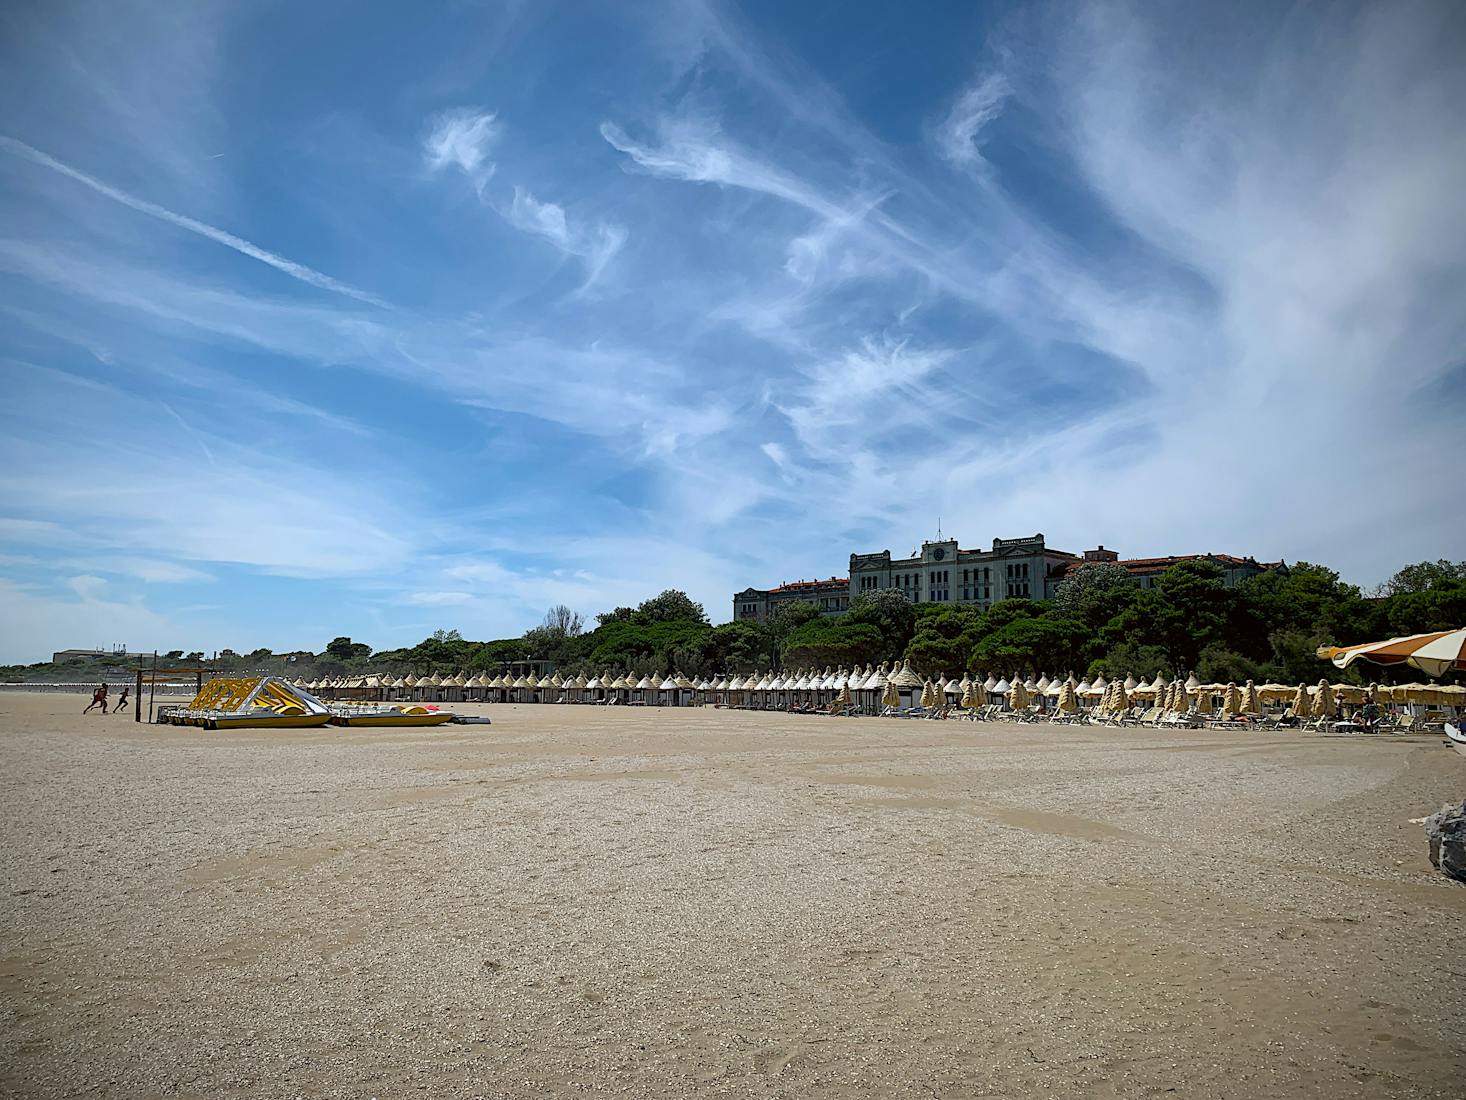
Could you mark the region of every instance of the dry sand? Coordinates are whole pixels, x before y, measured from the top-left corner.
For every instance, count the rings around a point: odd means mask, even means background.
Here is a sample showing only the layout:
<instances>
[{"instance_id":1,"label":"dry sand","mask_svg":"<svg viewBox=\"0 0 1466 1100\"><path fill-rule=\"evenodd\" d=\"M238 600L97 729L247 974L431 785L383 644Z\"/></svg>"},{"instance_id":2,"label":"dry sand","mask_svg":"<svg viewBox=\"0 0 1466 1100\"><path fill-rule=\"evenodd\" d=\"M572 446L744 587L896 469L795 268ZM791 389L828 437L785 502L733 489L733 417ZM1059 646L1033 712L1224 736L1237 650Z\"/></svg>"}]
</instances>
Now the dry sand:
<instances>
[{"instance_id":1,"label":"dry sand","mask_svg":"<svg viewBox=\"0 0 1466 1100\"><path fill-rule=\"evenodd\" d=\"M320 1097L622 1095L639 1097L1324 1096L1460 1097L1466 1087L1466 891L1431 871L1417 818L1466 793L1466 762L1431 738L1348 738L1286 733L1170 732L547 706L487 707L495 725L441 729L206 733L78 714L86 698L0 693L0 793L3 797L0 1094L22 1096Z\"/></svg>"}]
</instances>

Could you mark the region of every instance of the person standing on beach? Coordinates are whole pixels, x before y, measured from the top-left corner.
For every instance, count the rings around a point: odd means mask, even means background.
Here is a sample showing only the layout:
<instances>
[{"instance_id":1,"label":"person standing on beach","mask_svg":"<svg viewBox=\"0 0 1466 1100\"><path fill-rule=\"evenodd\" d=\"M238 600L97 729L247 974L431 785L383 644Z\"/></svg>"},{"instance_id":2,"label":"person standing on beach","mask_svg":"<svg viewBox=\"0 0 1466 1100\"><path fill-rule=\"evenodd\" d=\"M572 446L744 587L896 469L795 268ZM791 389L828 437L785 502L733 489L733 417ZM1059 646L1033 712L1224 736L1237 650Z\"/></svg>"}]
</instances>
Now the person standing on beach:
<instances>
[{"instance_id":1,"label":"person standing on beach","mask_svg":"<svg viewBox=\"0 0 1466 1100\"><path fill-rule=\"evenodd\" d=\"M95 707L100 705L102 714L107 714L107 702L108 686L104 681L98 688L94 690L92 701L84 710L83 715L89 712Z\"/></svg>"}]
</instances>

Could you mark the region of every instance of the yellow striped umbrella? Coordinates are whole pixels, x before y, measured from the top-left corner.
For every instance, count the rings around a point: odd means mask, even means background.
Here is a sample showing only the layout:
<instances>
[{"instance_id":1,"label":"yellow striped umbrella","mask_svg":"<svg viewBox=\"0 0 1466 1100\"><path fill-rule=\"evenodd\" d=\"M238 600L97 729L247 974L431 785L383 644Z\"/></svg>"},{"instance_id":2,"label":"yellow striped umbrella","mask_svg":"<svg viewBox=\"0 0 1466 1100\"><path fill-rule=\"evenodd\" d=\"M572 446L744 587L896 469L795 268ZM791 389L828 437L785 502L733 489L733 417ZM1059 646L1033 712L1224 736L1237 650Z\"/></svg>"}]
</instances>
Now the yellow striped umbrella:
<instances>
[{"instance_id":1,"label":"yellow striped umbrella","mask_svg":"<svg viewBox=\"0 0 1466 1100\"><path fill-rule=\"evenodd\" d=\"M1337 668L1346 668L1354 661L1360 659L1383 665L1405 664L1418 669L1435 679L1453 671L1466 671L1466 627L1451 630L1427 633L1344 647L1322 646L1315 652L1319 658L1332 661Z\"/></svg>"}]
</instances>

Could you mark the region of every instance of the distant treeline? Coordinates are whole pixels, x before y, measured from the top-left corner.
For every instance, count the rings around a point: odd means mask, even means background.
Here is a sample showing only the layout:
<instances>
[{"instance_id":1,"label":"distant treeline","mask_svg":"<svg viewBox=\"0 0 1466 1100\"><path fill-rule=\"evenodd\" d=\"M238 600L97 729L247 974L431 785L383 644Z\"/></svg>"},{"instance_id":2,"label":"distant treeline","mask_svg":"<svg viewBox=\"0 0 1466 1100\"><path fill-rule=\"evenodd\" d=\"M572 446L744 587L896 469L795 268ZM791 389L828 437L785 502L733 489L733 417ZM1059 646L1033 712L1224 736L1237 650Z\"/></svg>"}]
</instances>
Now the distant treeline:
<instances>
[{"instance_id":1,"label":"distant treeline","mask_svg":"<svg viewBox=\"0 0 1466 1100\"><path fill-rule=\"evenodd\" d=\"M812 603L788 603L766 623L737 621L713 627L702 606L680 591L668 590L634 608L620 607L596 616L596 627L587 630L581 615L562 605L551 609L541 624L517 638L470 642L455 630L441 629L413 647L380 651L346 637L334 638L320 653L222 650L208 662L227 671L271 672L310 679L369 670L408 673L496 671L519 661L551 662L559 670L680 671L690 675L783 667L861 665L906 658L920 674L999 673L1176 676L1194 671L1202 681L1314 682L1325 674L1341 678L1314 656L1320 644L1343 645L1466 625L1466 562L1434 561L1408 566L1368 596L1326 567L1303 562L1226 587L1219 567L1200 559L1166 569L1154 587L1139 589L1125 569L1103 561L1083 565L1059 586L1054 601L1002 600L983 611L945 603L912 604L896 589L858 595L844 614L823 617ZM98 680L123 674L96 661L0 667L5 680ZM1344 678L1395 681L1419 675L1368 668ZM159 657L162 664L200 662L205 654L174 651Z\"/></svg>"}]
</instances>

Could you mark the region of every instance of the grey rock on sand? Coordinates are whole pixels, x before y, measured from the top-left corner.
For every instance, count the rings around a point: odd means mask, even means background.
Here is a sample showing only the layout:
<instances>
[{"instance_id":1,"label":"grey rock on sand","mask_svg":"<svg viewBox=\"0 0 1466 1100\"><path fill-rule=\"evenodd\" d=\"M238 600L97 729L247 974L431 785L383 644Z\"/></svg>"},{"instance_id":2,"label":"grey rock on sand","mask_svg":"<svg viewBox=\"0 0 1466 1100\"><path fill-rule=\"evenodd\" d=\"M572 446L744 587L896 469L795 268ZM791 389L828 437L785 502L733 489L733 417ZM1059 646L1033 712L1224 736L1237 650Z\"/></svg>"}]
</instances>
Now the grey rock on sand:
<instances>
[{"instance_id":1,"label":"grey rock on sand","mask_svg":"<svg viewBox=\"0 0 1466 1100\"><path fill-rule=\"evenodd\" d=\"M1424 825L1429 840L1431 863L1449 877L1458 881L1466 882L1466 801L1459 806L1448 804L1426 819Z\"/></svg>"}]
</instances>

